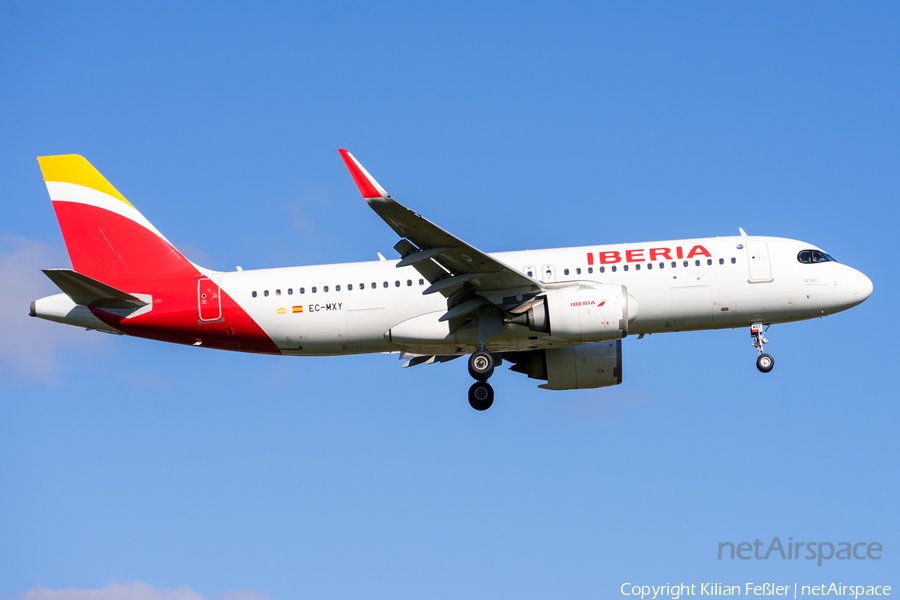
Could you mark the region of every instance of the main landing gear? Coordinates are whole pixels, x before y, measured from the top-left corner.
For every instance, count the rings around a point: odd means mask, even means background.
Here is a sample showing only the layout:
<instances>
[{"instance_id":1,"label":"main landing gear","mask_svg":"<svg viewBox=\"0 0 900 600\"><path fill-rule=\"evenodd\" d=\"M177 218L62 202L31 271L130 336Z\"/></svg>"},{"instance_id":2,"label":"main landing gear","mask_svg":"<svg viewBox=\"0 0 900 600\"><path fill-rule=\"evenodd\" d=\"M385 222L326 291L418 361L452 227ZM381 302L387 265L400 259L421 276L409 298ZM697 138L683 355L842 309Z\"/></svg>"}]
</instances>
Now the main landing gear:
<instances>
[{"instance_id":1,"label":"main landing gear","mask_svg":"<svg viewBox=\"0 0 900 600\"><path fill-rule=\"evenodd\" d=\"M752 344L757 350L759 354L756 363L757 369L763 373L767 373L773 369L774 365L774 358L770 355L764 352L764 344L769 341L763 336L768 327L764 327L762 323L753 323L751 326L751 332Z\"/></svg>"},{"instance_id":2,"label":"main landing gear","mask_svg":"<svg viewBox=\"0 0 900 600\"><path fill-rule=\"evenodd\" d=\"M492 405L494 397L494 393L493 389L487 381L493 373L495 364L493 356L487 352L483 345L477 351L470 356L468 364L469 373L476 381L470 388L468 393L469 403L475 410L482 411L487 410Z\"/></svg>"}]
</instances>

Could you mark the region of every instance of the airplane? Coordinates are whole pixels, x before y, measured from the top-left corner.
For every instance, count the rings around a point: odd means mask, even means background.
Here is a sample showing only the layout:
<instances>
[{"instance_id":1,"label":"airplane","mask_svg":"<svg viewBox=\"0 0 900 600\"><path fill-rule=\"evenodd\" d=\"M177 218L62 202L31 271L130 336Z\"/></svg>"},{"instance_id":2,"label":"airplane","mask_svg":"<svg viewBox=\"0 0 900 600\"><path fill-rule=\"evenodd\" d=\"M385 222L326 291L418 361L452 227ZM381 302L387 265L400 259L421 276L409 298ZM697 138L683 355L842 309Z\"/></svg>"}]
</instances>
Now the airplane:
<instances>
[{"instance_id":1,"label":"airplane","mask_svg":"<svg viewBox=\"0 0 900 600\"><path fill-rule=\"evenodd\" d=\"M63 292L31 302L30 316L98 331L206 348L288 356L332 356L371 353L399 353L405 367L445 362L468 355L468 370L474 381L468 392L469 405L480 412L492 406L495 394L488 380L503 360L548 390L592 389L622 383L622 340L629 335L749 327L759 372L771 372L775 360L764 348L768 326L827 316L861 304L873 292L872 280L810 243L784 238L746 235L665 241L491 253L484 253L394 200L346 149L340 155L364 199L401 239L394 247L400 259L324 265L223 272L203 268L189 261L115 188L84 158L75 154L37 158L74 267L42 270Z\"/></svg>"}]
</instances>

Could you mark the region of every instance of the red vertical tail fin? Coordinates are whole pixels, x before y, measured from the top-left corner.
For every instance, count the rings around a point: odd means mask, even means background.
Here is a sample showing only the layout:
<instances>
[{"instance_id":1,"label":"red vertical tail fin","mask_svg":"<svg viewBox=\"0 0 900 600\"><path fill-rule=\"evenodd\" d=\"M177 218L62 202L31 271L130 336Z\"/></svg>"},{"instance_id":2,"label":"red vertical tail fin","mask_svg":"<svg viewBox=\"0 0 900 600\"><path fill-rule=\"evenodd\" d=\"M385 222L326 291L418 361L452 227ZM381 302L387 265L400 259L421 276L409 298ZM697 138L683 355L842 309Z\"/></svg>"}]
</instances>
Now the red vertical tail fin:
<instances>
[{"instance_id":1,"label":"red vertical tail fin","mask_svg":"<svg viewBox=\"0 0 900 600\"><path fill-rule=\"evenodd\" d=\"M197 275L199 271L84 158L76 154L38 157L45 182L57 216L74 269L79 273L113 286L119 287L134 282Z\"/></svg>"}]
</instances>

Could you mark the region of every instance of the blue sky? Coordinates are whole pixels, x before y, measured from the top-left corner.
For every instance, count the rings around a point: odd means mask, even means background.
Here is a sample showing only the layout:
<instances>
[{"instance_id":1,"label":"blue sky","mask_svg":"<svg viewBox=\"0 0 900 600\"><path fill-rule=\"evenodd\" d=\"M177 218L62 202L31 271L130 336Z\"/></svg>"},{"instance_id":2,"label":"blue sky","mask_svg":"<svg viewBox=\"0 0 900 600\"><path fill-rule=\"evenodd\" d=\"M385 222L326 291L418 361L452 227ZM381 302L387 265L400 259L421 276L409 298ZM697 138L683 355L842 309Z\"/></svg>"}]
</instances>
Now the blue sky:
<instances>
[{"instance_id":1,"label":"blue sky","mask_svg":"<svg viewBox=\"0 0 900 600\"><path fill-rule=\"evenodd\" d=\"M891 317L897 292L895 251L900 154L900 8L894 3L529 3L215 4L3 3L0 9L0 324L0 599L62 599L614 597L623 583L794 581L899 585L897 352ZM471 410L464 397L470 381L462 361L403 370L394 356L295 359L237 355L92 333L27 318L28 303L55 290L38 269L69 265L35 156L82 153L189 258L212 269L253 268L366 260L393 253L394 233L364 204L335 149L348 147L393 196L480 249L492 251L748 233L805 239L869 275L876 291L861 307L821 320L771 328L775 371L758 374L747 330L627 338L621 387L555 394L502 367L492 379L498 400L484 415ZM778 537L812 541L879 541L885 548L881 561L718 561L717 543Z\"/></svg>"}]
</instances>

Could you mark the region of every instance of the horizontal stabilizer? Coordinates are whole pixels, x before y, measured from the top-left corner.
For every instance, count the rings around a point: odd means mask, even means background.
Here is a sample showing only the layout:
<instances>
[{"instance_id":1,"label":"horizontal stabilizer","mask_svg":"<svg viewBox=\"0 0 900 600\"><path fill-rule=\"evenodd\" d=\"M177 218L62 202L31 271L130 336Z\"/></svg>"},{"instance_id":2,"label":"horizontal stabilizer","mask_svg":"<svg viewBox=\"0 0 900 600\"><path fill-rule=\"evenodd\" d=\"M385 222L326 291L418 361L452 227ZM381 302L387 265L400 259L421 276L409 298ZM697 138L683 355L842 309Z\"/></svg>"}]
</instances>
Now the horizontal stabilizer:
<instances>
[{"instance_id":1,"label":"horizontal stabilizer","mask_svg":"<svg viewBox=\"0 0 900 600\"><path fill-rule=\"evenodd\" d=\"M136 297L69 269L44 269L43 272L74 302L79 305L99 308L116 309L139 308L148 304L148 303Z\"/></svg>"}]
</instances>

